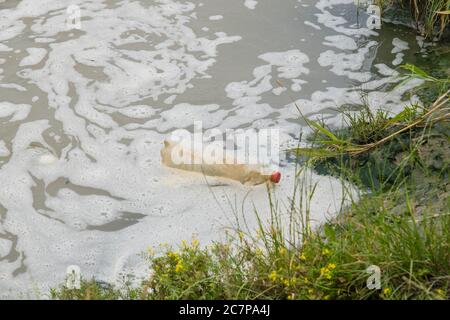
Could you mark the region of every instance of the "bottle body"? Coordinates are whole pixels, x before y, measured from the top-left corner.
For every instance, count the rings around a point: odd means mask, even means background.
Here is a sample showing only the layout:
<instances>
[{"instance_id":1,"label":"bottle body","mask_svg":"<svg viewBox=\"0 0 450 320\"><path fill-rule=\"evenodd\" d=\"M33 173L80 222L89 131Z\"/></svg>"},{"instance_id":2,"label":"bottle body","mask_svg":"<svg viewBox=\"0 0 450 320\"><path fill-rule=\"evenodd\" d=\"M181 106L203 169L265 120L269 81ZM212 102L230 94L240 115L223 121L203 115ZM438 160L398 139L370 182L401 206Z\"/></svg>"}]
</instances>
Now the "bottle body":
<instances>
[{"instance_id":1,"label":"bottle body","mask_svg":"<svg viewBox=\"0 0 450 320\"><path fill-rule=\"evenodd\" d=\"M273 173L264 170L263 166L259 164L248 164L238 163L236 157L223 153L223 150L216 150L218 154L224 156L210 156L215 152L202 152L207 148L211 151L211 145L194 148L190 143L183 143L183 141L176 141L169 139L165 139L164 146L161 152L161 159L163 164L169 167L188 171L197 172L209 176L223 177L241 182L242 184L255 185L261 184L269 181L278 182L273 180Z\"/></svg>"}]
</instances>

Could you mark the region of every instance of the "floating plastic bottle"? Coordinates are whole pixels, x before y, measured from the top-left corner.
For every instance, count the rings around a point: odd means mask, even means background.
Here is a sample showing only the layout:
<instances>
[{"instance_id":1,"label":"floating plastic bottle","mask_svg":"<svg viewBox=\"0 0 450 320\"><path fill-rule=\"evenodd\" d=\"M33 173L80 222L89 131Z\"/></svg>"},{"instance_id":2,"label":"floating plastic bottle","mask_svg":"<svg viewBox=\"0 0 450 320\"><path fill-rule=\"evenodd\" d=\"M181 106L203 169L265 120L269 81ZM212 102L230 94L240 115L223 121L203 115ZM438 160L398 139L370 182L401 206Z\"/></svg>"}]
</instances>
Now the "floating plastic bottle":
<instances>
[{"instance_id":1,"label":"floating plastic bottle","mask_svg":"<svg viewBox=\"0 0 450 320\"><path fill-rule=\"evenodd\" d=\"M266 167L260 164L238 163L236 155L231 156L222 149L211 144L202 146L201 148L193 146L191 143L185 143L185 141L176 141L172 139L165 139L164 146L161 151L161 159L163 164L169 167L182 170L196 172L209 176L221 177L235 180L247 185L256 185L268 182L277 183L281 180L281 173L277 170L268 171ZM210 155L216 152L215 156ZM224 156L217 156L219 154Z\"/></svg>"}]
</instances>

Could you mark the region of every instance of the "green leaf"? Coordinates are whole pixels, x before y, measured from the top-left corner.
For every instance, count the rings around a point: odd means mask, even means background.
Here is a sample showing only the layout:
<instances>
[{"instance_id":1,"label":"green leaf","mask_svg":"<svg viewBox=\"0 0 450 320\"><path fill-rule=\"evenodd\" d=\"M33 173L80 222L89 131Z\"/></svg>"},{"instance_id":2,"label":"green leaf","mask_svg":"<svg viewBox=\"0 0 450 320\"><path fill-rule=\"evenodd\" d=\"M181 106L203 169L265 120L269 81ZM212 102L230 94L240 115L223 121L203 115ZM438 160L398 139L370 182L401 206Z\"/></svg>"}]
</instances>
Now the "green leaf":
<instances>
[{"instance_id":1,"label":"green leaf","mask_svg":"<svg viewBox=\"0 0 450 320\"><path fill-rule=\"evenodd\" d=\"M309 125L313 127L319 131L320 132L327 136L331 139L336 142L341 142L341 140L339 139L331 132L316 122L312 120L305 119Z\"/></svg>"},{"instance_id":2,"label":"green leaf","mask_svg":"<svg viewBox=\"0 0 450 320\"><path fill-rule=\"evenodd\" d=\"M389 124L393 124L401 122L407 120L408 116L411 112L412 111L407 108L403 110L389 120Z\"/></svg>"},{"instance_id":3,"label":"green leaf","mask_svg":"<svg viewBox=\"0 0 450 320\"><path fill-rule=\"evenodd\" d=\"M331 157L335 157L339 155L340 153L335 151L329 150L325 148L294 148L296 149L291 150L297 154L297 155L301 155L309 157L316 157L320 158Z\"/></svg>"},{"instance_id":4,"label":"green leaf","mask_svg":"<svg viewBox=\"0 0 450 320\"><path fill-rule=\"evenodd\" d=\"M414 65L410 64L405 64L400 67L404 69L410 71L415 75L417 75L423 78L430 78L430 77L425 71L418 67Z\"/></svg>"}]
</instances>

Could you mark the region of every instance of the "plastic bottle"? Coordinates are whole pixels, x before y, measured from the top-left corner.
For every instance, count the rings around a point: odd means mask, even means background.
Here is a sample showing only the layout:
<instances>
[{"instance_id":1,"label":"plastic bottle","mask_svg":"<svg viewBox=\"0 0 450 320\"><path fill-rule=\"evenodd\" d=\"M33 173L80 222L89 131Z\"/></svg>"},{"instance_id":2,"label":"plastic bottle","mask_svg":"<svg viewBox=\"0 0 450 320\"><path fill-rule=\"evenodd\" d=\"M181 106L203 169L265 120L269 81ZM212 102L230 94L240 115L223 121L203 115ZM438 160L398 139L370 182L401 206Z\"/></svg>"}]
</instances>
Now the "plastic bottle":
<instances>
[{"instance_id":1,"label":"plastic bottle","mask_svg":"<svg viewBox=\"0 0 450 320\"><path fill-rule=\"evenodd\" d=\"M216 161L202 151L209 146L202 146L201 149L193 147L191 143L183 143L183 141L175 141L167 138L164 142L164 146L161 151L161 159L163 164L169 167L189 171L201 173L207 176L214 176L227 178L239 181L243 184L252 185L258 185L266 182L279 183L282 174L277 170L269 172L258 164L238 164L235 157L225 155L222 161Z\"/></svg>"}]
</instances>

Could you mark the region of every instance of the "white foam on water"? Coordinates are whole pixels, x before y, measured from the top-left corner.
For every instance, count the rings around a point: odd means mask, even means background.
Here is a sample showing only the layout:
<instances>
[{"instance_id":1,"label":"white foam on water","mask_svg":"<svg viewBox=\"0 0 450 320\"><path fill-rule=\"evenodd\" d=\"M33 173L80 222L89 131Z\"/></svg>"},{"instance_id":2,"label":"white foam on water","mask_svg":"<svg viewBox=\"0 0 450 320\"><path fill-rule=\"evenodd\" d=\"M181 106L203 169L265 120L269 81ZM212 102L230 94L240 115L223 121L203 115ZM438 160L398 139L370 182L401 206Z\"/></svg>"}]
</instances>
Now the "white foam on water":
<instances>
[{"instance_id":1,"label":"white foam on water","mask_svg":"<svg viewBox=\"0 0 450 320\"><path fill-rule=\"evenodd\" d=\"M394 53L396 53L410 49L409 46L409 44L407 42L400 39L396 37L392 40L392 44L394 47L391 52Z\"/></svg>"},{"instance_id":2,"label":"white foam on water","mask_svg":"<svg viewBox=\"0 0 450 320\"><path fill-rule=\"evenodd\" d=\"M316 24L313 23L309 21L304 21L304 24L313 28L317 30L321 30L321 27Z\"/></svg>"},{"instance_id":3,"label":"white foam on water","mask_svg":"<svg viewBox=\"0 0 450 320\"><path fill-rule=\"evenodd\" d=\"M0 102L0 118L3 118L10 117L9 121L11 121L11 122L24 120L28 115L31 110L31 106L27 104L16 104L8 102Z\"/></svg>"},{"instance_id":4,"label":"white foam on water","mask_svg":"<svg viewBox=\"0 0 450 320\"><path fill-rule=\"evenodd\" d=\"M354 39L348 36L342 35L336 35L332 36L326 36L325 39L326 41L323 42L323 44L337 48L341 50L355 50L359 49Z\"/></svg>"},{"instance_id":5,"label":"white foam on water","mask_svg":"<svg viewBox=\"0 0 450 320\"><path fill-rule=\"evenodd\" d=\"M318 23L330 28L339 33L350 36L375 36L379 34L375 31L370 29L364 26L358 25L350 25L348 21L344 17L340 16L336 16L330 11L335 7L339 5L354 5L354 0L319 0L316 4L316 8L320 10L320 13L315 14L318 20Z\"/></svg>"},{"instance_id":6,"label":"white foam on water","mask_svg":"<svg viewBox=\"0 0 450 320\"><path fill-rule=\"evenodd\" d=\"M403 61L404 55L403 53L397 53L395 58L392 62L393 65L396 66L400 65Z\"/></svg>"},{"instance_id":7,"label":"white foam on water","mask_svg":"<svg viewBox=\"0 0 450 320\"><path fill-rule=\"evenodd\" d=\"M396 54L395 58L392 63L395 66L399 65L403 62L404 54L402 51L405 51L410 49L408 43L398 38L394 38L392 41L392 44L394 47L391 52L391 53Z\"/></svg>"},{"instance_id":8,"label":"white foam on water","mask_svg":"<svg viewBox=\"0 0 450 320\"><path fill-rule=\"evenodd\" d=\"M221 15L213 15L215 16L211 16L210 15L209 20L214 21L222 20L223 18L223 16Z\"/></svg>"},{"instance_id":9,"label":"white foam on water","mask_svg":"<svg viewBox=\"0 0 450 320\"><path fill-rule=\"evenodd\" d=\"M13 74L19 78L2 82L1 90L20 91L20 101L0 101L0 121L10 126L14 136L0 139L0 157L10 157L0 160L0 240L0 256L17 253L17 258L0 262L0 296L10 297L36 286L45 292L48 286L62 282L68 265L79 264L84 276L114 282L122 272L143 269L137 254L149 246L165 242L173 244L197 234L200 241L218 240L234 218L227 199L233 198L245 212L253 212L253 205L261 214L268 213L267 186L249 187L215 178L206 178L213 186L214 196L202 174L183 172L161 166L159 154L165 138L172 130L192 127L194 121L202 120L204 129L256 128L278 127L283 148L295 145L301 128L298 123L299 114L293 104L272 104L266 98L272 94L281 95L288 90L300 93L314 80L316 67L332 81L333 77L356 80L356 87L331 85L296 101L304 115L315 118L342 104L362 103L361 89L369 90L368 98L371 108L383 106L396 110L406 103L401 97L418 82L385 92L377 91L385 85L398 82L397 73L384 64L377 65L378 75L371 75L365 62L377 42L369 41L360 45L355 38L377 34L363 28L352 28L343 17L334 16L330 7L351 2L346 0L319 1L315 6L320 12L313 23L334 33L313 40L326 46L319 59L309 54L307 41L283 48L260 50L251 60L252 65L221 88L228 104L222 107L211 95L193 102L184 98L192 89L215 79L214 68L226 53L221 47L229 47L232 55L245 40L245 30L240 34L226 34L227 16L217 21L203 20L201 35L191 25L198 19L196 3L169 0L151 1L122 1L110 6L108 1L71 1L82 9L81 30L67 30L67 1L22 0L16 8L0 10L0 48L5 68L15 68ZM312 219L316 225L340 211L342 190L340 181L307 171L307 176L318 185L311 204ZM273 191L282 202L293 193L295 172L293 164L282 162L282 182ZM13 54L16 38L33 39L30 50ZM327 113L327 118L336 126L342 120L335 114ZM246 0L243 4L253 10L258 2ZM249 225L256 225L255 217L251 214L246 217ZM7 235L18 236L15 248Z\"/></svg>"},{"instance_id":10,"label":"white foam on water","mask_svg":"<svg viewBox=\"0 0 450 320\"><path fill-rule=\"evenodd\" d=\"M48 52L44 49L40 48L28 48L26 49L29 55L27 57L23 58L19 64L19 66L28 66L35 65L42 61Z\"/></svg>"},{"instance_id":11,"label":"white foam on water","mask_svg":"<svg viewBox=\"0 0 450 320\"><path fill-rule=\"evenodd\" d=\"M0 140L0 157L6 157L10 155L10 152L6 145L5 141L4 140Z\"/></svg>"},{"instance_id":12,"label":"white foam on water","mask_svg":"<svg viewBox=\"0 0 450 320\"><path fill-rule=\"evenodd\" d=\"M356 80L360 82L365 82L370 80L371 76L371 72L362 72L360 71L366 59L366 55L373 47L377 45L377 42L373 41L370 41L363 47L358 48L356 52L351 54L347 53L337 53L332 50L328 50L320 54L320 56L318 59L318 63L323 67L331 67L331 71L337 75L346 76L351 79Z\"/></svg>"},{"instance_id":13,"label":"white foam on water","mask_svg":"<svg viewBox=\"0 0 450 320\"><path fill-rule=\"evenodd\" d=\"M308 56L299 50L290 50L285 52L271 52L260 55L258 58L268 63L255 68L253 72L255 79L248 81L235 82L231 83L225 88L228 97L234 100L233 105L241 108L236 111L239 114L235 117L227 118L224 122L229 123L235 121L239 122L240 116L244 115L243 112L257 115L261 117L265 116L271 112L272 108L266 104L257 104L261 99L261 95L272 90L276 90L275 83L272 81L273 77L272 73L275 74L276 79L286 79L292 82L292 87L299 84L297 77L309 74L309 69L305 66L309 61ZM305 83L301 79L301 83Z\"/></svg>"},{"instance_id":14,"label":"white foam on water","mask_svg":"<svg viewBox=\"0 0 450 320\"><path fill-rule=\"evenodd\" d=\"M28 90L24 87L20 85L13 83L2 83L4 84L0 84L0 88L7 88L14 89L18 91L24 92Z\"/></svg>"},{"instance_id":15,"label":"white foam on water","mask_svg":"<svg viewBox=\"0 0 450 320\"><path fill-rule=\"evenodd\" d=\"M11 246L12 245L10 240L0 238L0 259L1 259L7 256L8 253L10 252Z\"/></svg>"},{"instance_id":16,"label":"white foam on water","mask_svg":"<svg viewBox=\"0 0 450 320\"><path fill-rule=\"evenodd\" d=\"M155 110L150 106L146 105L133 105L133 106L122 108L118 110L118 112L128 117L138 119L143 119L148 118L155 114Z\"/></svg>"},{"instance_id":17,"label":"white foam on water","mask_svg":"<svg viewBox=\"0 0 450 320\"><path fill-rule=\"evenodd\" d=\"M248 9L253 10L255 9L258 3L258 1L254 0L245 0L244 3L244 4Z\"/></svg>"},{"instance_id":18,"label":"white foam on water","mask_svg":"<svg viewBox=\"0 0 450 320\"><path fill-rule=\"evenodd\" d=\"M378 64L374 65L378 70L379 73L384 76L390 76L395 77L399 76L399 73L393 69L389 68L386 64Z\"/></svg>"},{"instance_id":19,"label":"white foam on water","mask_svg":"<svg viewBox=\"0 0 450 320\"><path fill-rule=\"evenodd\" d=\"M8 51L12 51L13 50L4 44L0 43L0 51L4 52Z\"/></svg>"}]
</instances>

